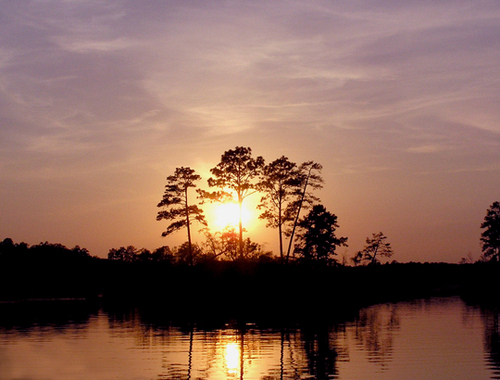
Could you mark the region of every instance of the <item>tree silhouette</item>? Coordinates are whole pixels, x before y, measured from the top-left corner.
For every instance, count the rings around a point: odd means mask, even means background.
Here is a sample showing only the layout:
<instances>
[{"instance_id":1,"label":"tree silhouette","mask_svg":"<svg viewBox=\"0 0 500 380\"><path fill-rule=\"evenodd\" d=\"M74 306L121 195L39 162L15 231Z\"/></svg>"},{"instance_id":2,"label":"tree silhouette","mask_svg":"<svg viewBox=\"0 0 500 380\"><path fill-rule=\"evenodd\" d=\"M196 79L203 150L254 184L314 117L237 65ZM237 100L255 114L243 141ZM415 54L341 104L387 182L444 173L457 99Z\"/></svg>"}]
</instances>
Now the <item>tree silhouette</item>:
<instances>
[{"instance_id":1,"label":"tree silhouette","mask_svg":"<svg viewBox=\"0 0 500 380\"><path fill-rule=\"evenodd\" d=\"M289 161L287 157L283 156L270 163L263 168L261 181L259 183L259 188L263 194L258 208L265 211L258 217L267 221L267 227L278 228L279 242L279 251L281 260L284 261L283 238L285 224L293 221L298 204L297 199L297 195L301 189L301 173L298 169L296 164Z\"/></svg>"},{"instance_id":2,"label":"tree silhouette","mask_svg":"<svg viewBox=\"0 0 500 380\"><path fill-rule=\"evenodd\" d=\"M373 265L381 263L378 258L379 256L391 257L394 253L390 245L390 243L386 242L387 237L381 232L371 234L373 238L367 238L365 247L354 256L353 261L355 265L357 265L363 262L367 263L369 265Z\"/></svg>"},{"instance_id":3,"label":"tree silhouette","mask_svg":"<svg viewBox=\"0 0 500 380\"><path fill-rule=\"evenodd\" d=\"M488 210L481 227L484 230L481 235L481 246L484 257L490 261L498 262L500 259L500 203L497 201L492 204Z\"/></svg>"},{"instance_id":4,"label":"tree silhouette","mask_svg":"<svg viewBox=\"0 0 500 380\"><path fill-rule=\"evenodd\" d=\"M173 253L175 257L178 264L186 264L191 265L197 262L199 258L203 255L201 248L196 244L189 245L189 242L184 242L180 247L176 247Z\"/></svg>"},{"instance_id":5,"label":"tree silhouette","mask_svg":"<svg viewBox=\"0 0 500 380\"><path fill-rule=\"evenodd\" d=\"M254 242L249 238L244 239L243 244L243 256L240 255L239 248L239 239L238 232L232 227L227 227L222 231L217 231L213 234L207 230L205 232L206 239L203 246L205 258L209 260L217 260L220 256L230 260L235 260L241 257L252 260L264 257L271 257L271 252L265 251L263 246Z\"/></svg>"},{"instance_id":6,"label":"tree silhouette","mask_svg":"<svg viewBox=\"0 0 500 380\"><path fill-rule=\"evenodd\" d=\"M334 235L337 227L338 229L337 216L328 212L323 205L315 205L304 219L300 221L299 225L300 231L297 237L298 243L294 251L305 261L317 261L329 264L337 262L332 256L336 255L335 250L337 246L347 246L347 237L342 237L338 238Z\"/></svg>"},{"instance_id":7,"label":"tree silhouette","mask_svg":"<svg viewBox=\"0 0 500 380\"><path fill-rule=\"evenodd\" d=\"M172 252L169 246L163 246L155 249L151 254L151 261L158 262L168 262L172 263L174 261L174 257Z\"/></svg>"},{"instance_id":8,"label":"tree silhouette","mask_svg":"<svg viewBox=\"0 0 500 380\"><path fill-rule=\"evenodd\" d=\"M231 260L238 258L239 254L239 239L237 231L232 227L228 226L221 231L217 231L213 234L207 230L205 232L206 239L203 247L208 258L216 259L220 257L225 257Z\"/></svg>"},{"instance_id":9,"label":"tree silhouette","mask_svg":"<svg viewBox=\"0 0 500 380\"><path fill-rule=\"evenodd\" d=\"M109 250L108 255L108 260L115 261L131 262L135 262L139 260L139 256L140 251L133 246L129 246L125 247L121 247L117 249L113 248Z\"/></svg>"},{"instance_id":10,"label":"tree silhouette","mask_svg":"<svg viewBox=\"0 0 500 380\"><path fill-rule=\"evenodd\" d=\"M201 177L192 169L188 167L180 167L175 169L174 175L168 176L164 194L162 199L157 206L163 208L157 215L157 221L164 219L173 221L161 235L166 236L182 228L187 227L188 245L188 251L189 253L188 260L192 265L192 255L193 253L190 226L193 219L205 226L207 225L203 212L197 205L190 205L188 199L188 189L196 187L195 182L201 180Z\"/></svg>"},{"instance_id":11,"label":"tree silhouette","mask_svg":"<svg viewBox=\"0 0 500 380\"><path fill-rule=\"evenodd\" d=\"M311 161L302 163L299 169L298 179L300 184L295 194L297 198L292 208L295 214L292 228L290 233L290 237L287 252L286 262L288 262L290 255L296 229L298 225L301 209L307 207L315 202L319 201L319 198L315 197L312 193L308 191L308 188L317 189L322 188L323 178L319 175L322 169L322 165Z\"/></svg>"},{"instance_id":12,"label":"tree silhouette","mask_svg":"<svg viewBox=\"0 0 500 380\"><path fill-rule=\"evenodd\" d=\"M251 154L251 148L240 147L238 146L233 150L227 150L221 157L220 163L215 167L210 170L213 176L207 180L210 187L216 187L221 190L212 193L203 191L199 191L202 197L217 201L222 202L236 198L239 206L239 256L243 258L243 250L244 246L243 237L242 212L242 205L244 200L257 191L257 185L254 180L260 175L261 170L264 165L264 159L260 156L254 159Z\"/></svg>"}]
</instances>

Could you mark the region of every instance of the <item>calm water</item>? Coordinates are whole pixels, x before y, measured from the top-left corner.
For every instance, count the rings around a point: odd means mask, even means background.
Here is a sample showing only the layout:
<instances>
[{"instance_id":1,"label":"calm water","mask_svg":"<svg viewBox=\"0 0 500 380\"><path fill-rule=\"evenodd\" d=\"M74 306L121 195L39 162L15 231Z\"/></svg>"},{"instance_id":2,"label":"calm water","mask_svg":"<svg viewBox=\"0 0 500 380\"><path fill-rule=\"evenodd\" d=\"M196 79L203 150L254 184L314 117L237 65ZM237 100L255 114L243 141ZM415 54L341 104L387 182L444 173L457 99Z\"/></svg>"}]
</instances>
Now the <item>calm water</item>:
<instances>
[{"instance_id":1,"label":"calm water","mask_svg":"<svg viewBox=\"0 0 500 380\"><path fill-rule=\"evenodd\" d=\"M195 324L152 323L137 312L119 313L100 310L71 310L59 303L57 313L42 313L25 310L9 313L9 306L2 305L3 318L0 328L0 379L11 380L114 379L118 380L175 379L350 379L440 379L500 379L500 344L498 322L498 311L465 305L459 298L443 298L374 306L361 310L357 316L346 322L291 324L285 327L247 323L237 325L230 323L211 326Z\"/></svg>"}]
</instances>

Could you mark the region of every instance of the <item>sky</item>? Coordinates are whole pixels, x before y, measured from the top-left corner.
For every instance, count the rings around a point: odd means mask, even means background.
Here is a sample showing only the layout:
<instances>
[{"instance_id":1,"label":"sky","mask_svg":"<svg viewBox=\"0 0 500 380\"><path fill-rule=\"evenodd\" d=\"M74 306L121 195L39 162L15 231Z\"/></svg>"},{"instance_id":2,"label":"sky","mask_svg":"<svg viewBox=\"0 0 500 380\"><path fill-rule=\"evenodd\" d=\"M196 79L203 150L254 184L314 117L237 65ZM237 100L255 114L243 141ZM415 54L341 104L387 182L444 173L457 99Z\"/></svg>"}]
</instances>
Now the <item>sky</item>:
<instances>
[{"instance_id":1,"label":"sky","mask_svg":"<svg viewBox=\"0 0 500 380\"><path fill-rule=\"evenodd\" d=\"M393 260L457 262L468 255L479 259L481 224L489 206L500 197L500 3L496 0L475 1L461 0L426 1L392 0L223 1L159 0L154 1L0 0L0 237L35 244L45 241L88 248L91 255L106 257L109 249L131 245L152 250L163 245L175 246L186 240L184 230L168 237L160 237L168 222L155 220L167 177L179 166L190 166L203 177L198 186L208 189L206 180L224 152L237 146L252 147L252 153L270 162L283 155L297 163L312 160L323 165L324 188L317 193L325 207L339 218L338 236L347 236L349 247L337 250L340 258L353 256L373 233L383 231L395 251ZM276 252L277 232L255 224L248 227L248 237Z\"/></svg>"}]
</instances>

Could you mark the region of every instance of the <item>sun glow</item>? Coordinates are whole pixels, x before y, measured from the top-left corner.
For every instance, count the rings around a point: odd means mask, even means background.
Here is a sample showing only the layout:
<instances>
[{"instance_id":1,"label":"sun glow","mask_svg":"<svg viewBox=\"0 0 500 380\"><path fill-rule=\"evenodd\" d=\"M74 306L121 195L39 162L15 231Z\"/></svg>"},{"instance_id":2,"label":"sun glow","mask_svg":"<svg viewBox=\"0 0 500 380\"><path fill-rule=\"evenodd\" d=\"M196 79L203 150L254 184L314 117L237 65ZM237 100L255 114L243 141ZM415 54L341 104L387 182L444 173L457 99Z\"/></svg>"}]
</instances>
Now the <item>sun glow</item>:
<instances>
[{"instance_id":1,"label":"sun glow","mask_svg":"<svg viewBox=\"0 0 500 380\"><path fill-rule=\"evenodd\" d=\"M218 204L214 210L214 214L213 223L216 229L221 230L225 229L227 227L236 229L239 226L240 210L238 203L234 202ZM247 225L250 220L250 213L247 208L243 205L241 212L243 227L247 229Z\"/></svg>"}]
</instances>

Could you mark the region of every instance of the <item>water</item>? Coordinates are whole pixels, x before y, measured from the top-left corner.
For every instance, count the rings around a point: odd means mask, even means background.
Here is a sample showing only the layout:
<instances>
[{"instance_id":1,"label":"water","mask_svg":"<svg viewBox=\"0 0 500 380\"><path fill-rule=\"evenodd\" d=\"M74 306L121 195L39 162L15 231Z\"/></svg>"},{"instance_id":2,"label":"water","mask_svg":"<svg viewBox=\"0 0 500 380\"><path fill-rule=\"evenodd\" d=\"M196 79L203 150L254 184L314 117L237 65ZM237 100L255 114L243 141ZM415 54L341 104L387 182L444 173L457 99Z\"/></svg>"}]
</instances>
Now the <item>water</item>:
<instances>
[{"instance_id":1,"label":"water","mask_svg":"<svg viewBox=\"0 0 500 380\"><path fill-rule=\"evenodd\" d=\"M219 322L209 324L160 322L133 310L128 312L104 311L98 308L89 310L79 304L47 303L36 306L3 305L0 330L0 380L81 380L218 379L270 380L275 379L440 379L500 379L500 345L497 310L468 306L459 298L435 298L430 300L378 305L362 309L351 321L329 322L326 318L282 326L275 322L267 324Z\"/></svg>"}]
</instances>

